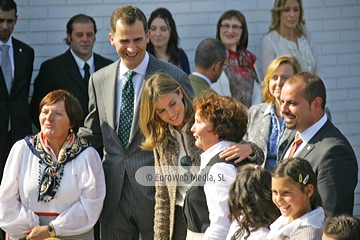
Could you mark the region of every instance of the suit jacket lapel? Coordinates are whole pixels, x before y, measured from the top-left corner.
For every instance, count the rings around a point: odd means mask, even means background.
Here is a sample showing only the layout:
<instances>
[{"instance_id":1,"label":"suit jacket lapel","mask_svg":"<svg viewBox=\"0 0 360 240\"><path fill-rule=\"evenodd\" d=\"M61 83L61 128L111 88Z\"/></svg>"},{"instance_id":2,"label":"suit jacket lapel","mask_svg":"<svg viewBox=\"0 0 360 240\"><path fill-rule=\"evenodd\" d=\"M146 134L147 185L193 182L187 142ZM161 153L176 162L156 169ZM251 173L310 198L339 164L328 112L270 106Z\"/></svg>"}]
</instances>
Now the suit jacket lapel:
<instances>
[{"instance_id":1,"label":"suit jacket lapel","mask_svg":"<svg viewBox=\"0 0 360 240\"><path fill-rule=\"evenodd\" d=\"M16 86L15 82L19 81L19 75L21 75L25 70L26 63L27 57L24 56L24 53L22 48L20 48L18 41L14 38L12 37L13 50L14 56L14 75L13 86ZM10 96L10 93L9 94Z\"/></svg>"},{"instance_id":2,"label":"suit jacket lapel","mask_svg":"<svg viewBox=\"0 0 360 240\"><path fill-rule=\"evenodd\" d=\"M64 65L69 78L70 79L75 82L75 84L79 85L85 92L88 92L88 87L82 77L78 66L69 48L64 54L63 63Z\"/></svg>"},{"instance_id":3,"label":"suit jacket lapel","mask_svg":"<svg viewBox=\"0 0 360 240\"><path fill-rule=\"evenodd\" d=\"M105 108L106 108L105 112L109 114L108 122L111 128L115 129L116 132L116 123L117 123L119 119L116 119L116 114L117 108L118 108L122 107L117 103L117 68L120 61L120 59L112 64L109 65L106 72L102 78L102 79L106 80L101 82L103 92L99 93L102 95L103 101L106 105Z\"/></svg>"}]
</instances>

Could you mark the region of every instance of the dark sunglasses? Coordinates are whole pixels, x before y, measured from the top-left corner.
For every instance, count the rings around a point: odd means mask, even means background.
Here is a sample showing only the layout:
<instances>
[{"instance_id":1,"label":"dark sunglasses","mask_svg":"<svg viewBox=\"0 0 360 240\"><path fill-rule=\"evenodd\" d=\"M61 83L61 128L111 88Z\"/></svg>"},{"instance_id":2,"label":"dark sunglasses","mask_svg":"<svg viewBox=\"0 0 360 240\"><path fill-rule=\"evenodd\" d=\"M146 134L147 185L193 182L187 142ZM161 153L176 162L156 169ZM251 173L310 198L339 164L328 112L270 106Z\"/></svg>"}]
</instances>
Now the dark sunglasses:
<instances>
[{"instance_id":1,"label":"dark sunglasses","mask_svg":"<svg viewBox=\"0 0 360 240\"><path fill-rule=\"evenodd\" d=\"M187 155L185 156L180 159L180 163L182 167L186 167L191 166L191 160L190 156Z\"/></svg>"}]
</instances>

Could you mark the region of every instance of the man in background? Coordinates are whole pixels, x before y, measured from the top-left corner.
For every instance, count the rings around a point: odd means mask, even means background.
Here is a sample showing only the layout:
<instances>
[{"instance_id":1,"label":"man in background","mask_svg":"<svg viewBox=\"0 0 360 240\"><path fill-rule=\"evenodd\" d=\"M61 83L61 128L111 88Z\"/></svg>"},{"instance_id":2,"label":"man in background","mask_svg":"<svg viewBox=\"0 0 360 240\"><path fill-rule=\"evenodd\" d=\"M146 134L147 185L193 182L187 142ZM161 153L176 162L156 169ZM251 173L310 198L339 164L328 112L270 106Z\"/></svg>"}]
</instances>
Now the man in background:
<instances>
[{"instance_id":1,"label":"man in background","mask_svg":"<svg viewBox=\"0 0 360 240\"><path fill-rule=\"evenodd\" d=\"M201 41L196 50L195 57L195 69L193 73L189 75L189 77L191 84L197 98L202 93L215 93L215 91L209 86L213 83L217 81L223 71L228 59L228 52L226 46L220 41L216 39L208 38Z\"/></svg>"},{"instance_id":2,"label":"man in background","mask_svg":"<svg viewBox=\"0 0 360 240\"><path fill-rule=\"evenodd\" d=\"M113 62L93 52L93 47L96 40L96 34L97 30L95 20L91 17L83 14L79 14L71 17L66 26L67 32L67 36L64 40L69 47L66 52L42 63L37 77L34 82L34 91L30 105L32 123L40 130L39 117L39 104L43 97L53 90L62 89L70 92L80 101L83 112L83 119L88 115L88 81L91 74Z\"/></svg>"}]
</instances>

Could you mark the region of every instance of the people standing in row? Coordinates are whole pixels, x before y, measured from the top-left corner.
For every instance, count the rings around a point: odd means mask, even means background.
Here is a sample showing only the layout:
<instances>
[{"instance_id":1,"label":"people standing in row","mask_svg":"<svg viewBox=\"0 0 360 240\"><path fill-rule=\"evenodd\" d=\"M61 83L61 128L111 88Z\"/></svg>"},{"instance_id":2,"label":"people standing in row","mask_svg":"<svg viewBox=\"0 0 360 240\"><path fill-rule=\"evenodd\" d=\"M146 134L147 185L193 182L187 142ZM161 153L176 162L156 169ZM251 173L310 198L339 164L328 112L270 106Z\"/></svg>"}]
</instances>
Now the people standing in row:
<instances>
[{"instance_id":1,"label":"people standing in row","mask_svg":"<svg viewBox=\"0 0 360 240\"><path fill-rule=\"evenodd\" d=\"M183 49L179 48L179 37L176 29L176 25L171 13L165 8L158 8L152 12L148 21L148 28L150 32L150 40L147 46L147 51L154 56L159 59L163 61L171 63L180 68L189 75L190 73L190 68L188 58Z\"/></svg>"},{"instance_id":2,"label":"people standing in row","mask_svg":"<svg viewBox=\"0 0 360 240\"><path fill-rule=\"evenodd\" d=\"M212 93L216 92L211 88L212 83L215 83L223 72L224 69L228 61L228 51L225 45L219 40L211 38L208 38L201 41L196 50L195 55L195 69L193 73L189 75L190 82L195 93L195 96L199 97L203 93Z\"/></svg>"},{"instance_id":3,"label":"people standing in row","mask_svg":"<svg viewBox=\"0 0 360 240\"><path fill-rule=\"evenodd\" d=\"M216 38L224 43L228 49L228 62L223 73L216 83L212 84L212 88L221 95L226 96L231 96L237 99L248 108L252 105L257 104L262 102L260 94L261 89L258 74L255 67L256 56L254 54L247 50L248 44L248 32L247 23L244 15L240 12L236 10L228 10L221 15L217 23Z\"/></svg>"},{"instance_id":4,"label":"people standing in row","mask_svg":"<svg viewBox=\"0 0 360 240\"><path fill-rule=\"evenodd\" d=\"M95 147L104 145L104 152L103 165L106 178L106 186L107 192L102 213L100 217L102 239L138 239L140 233L143 240L153 239L154 233L153 229L154 223L155 187L141 185L135 179L135 171L144 166L154 166L154 157L152 152L139 149L144 137L138 127L140 102L140 92L144 83L151 76L159 71L164 71L177 81L191 98L194 95L187 74L179 68L156 58L146 52L146 46L149 41L149 35L146 18L143 12L139 8L132 6L123 6L115 9L110 20L110 30L109 37L111 44L115 47L120 59L114 63L92 74L89 81L89 114L85 120L85 127L80 129L79 136L86 138Z\"/></svg>"},{"instance_id":5,"label":"people standing in row","mask_svg":"<svg viewBox=\"0 0 360 240\"><path fill-rule=\"evenodd\" d=\"M42 63L38 74L34 81L34 90L30 105L30 110L33 124L39 129L40 126L38 117L39 111L39 104L41 100L45 95L54 90L61 89L66 90L74 94L80 102L84 114L81 126L83 126L84 120L88 113L88 83L90 75L96 71L112 63L111 59L107 59L93 52L97 29L95 20L91 17L83 14L79 14L70 18L66 26L67 36L64 40L69 48L66 52Z\"/></svg>"},{"instance_id":6,"label":"people standing in row","mask_svg":"<svg viewBox=\"0 0 360 240\"><path fill-rule=\"evenodd\" d=\"M326 91L324 83L319 77L312 73L308 72L302 72L295 75L286 81L281 90L280 100L282 104L281 111L287 128L293 130L286 140L287 145L280 160L291 157L302 158L309 161L316 175L319 193L323 201L323 206L327 217L334 216L340 214L352 214L354 203L354 193L358 180L358 166L356 157L353 149L344 135L333 124L327 116L324 111L326 103Z\"/></svg>"},{"instance_id":7,"label":"people standing in row","mask_svg":"<svg viewBox=\"0 0 360 240\"><path fill-rule=\"evenodd\" d=\"M263 37L260 50L260 58L263 71L265 71L271 62L273 60L277 57L284 55L292 55L296 57L300 63L304 71L308 71L314 73L319 76L321 76L320 64L315 41L310 32L305 28L304 12L302 0L275 0L273 9L271 10L272 14L271 20L270 31Z\"/></svg>"}]
</instances>

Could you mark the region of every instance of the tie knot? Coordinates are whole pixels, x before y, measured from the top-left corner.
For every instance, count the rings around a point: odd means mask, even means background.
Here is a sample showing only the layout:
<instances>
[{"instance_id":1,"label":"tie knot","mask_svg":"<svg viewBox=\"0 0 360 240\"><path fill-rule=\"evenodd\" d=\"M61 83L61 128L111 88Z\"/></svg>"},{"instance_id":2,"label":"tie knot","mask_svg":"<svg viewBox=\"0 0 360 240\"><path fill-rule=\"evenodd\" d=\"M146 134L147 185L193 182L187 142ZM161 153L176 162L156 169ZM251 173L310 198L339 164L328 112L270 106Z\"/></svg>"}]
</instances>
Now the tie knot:
<instances>
[{"instance_id":1,"label":"tie knot","mask_svg":"<svg viewBox=\"0 0 360 240\"><path fill-rule=\"evenodd\" d=\"M0 46L0 50L3 52L8 52L10 47L9 45L4 44Z\"/></svg>"},{"instance_id":2,"label":"tie knot","mask_svg":"<svg viewBox=\"0 0 360 240\"><path fill-rule=\"evenodd\" d=\"M84 67L83 65L83 70L87 71L91 68L90 67L85 61Z\"/></svg>"},{"instance_id":3,"label":"tie knot","mask_svg":"<svg viewBox=\"0 0 360 240\"><path fill-rule=\"evenodd\" d=\"M129 80L133 79L131 78L137 73L135 71L129 70L127 73L127 79Z\"/></svg>"},{"instance_id":4,"label":"tie knot","mask_svg":"<svg viewBox=\"0 0 360 240\"><path fill-rule=\"evenodd\" d=\"M303 142L303 141L300 136L300 134L296 134L294 141L295 143L299 144Z\"/></svg>"}]
</instances>

